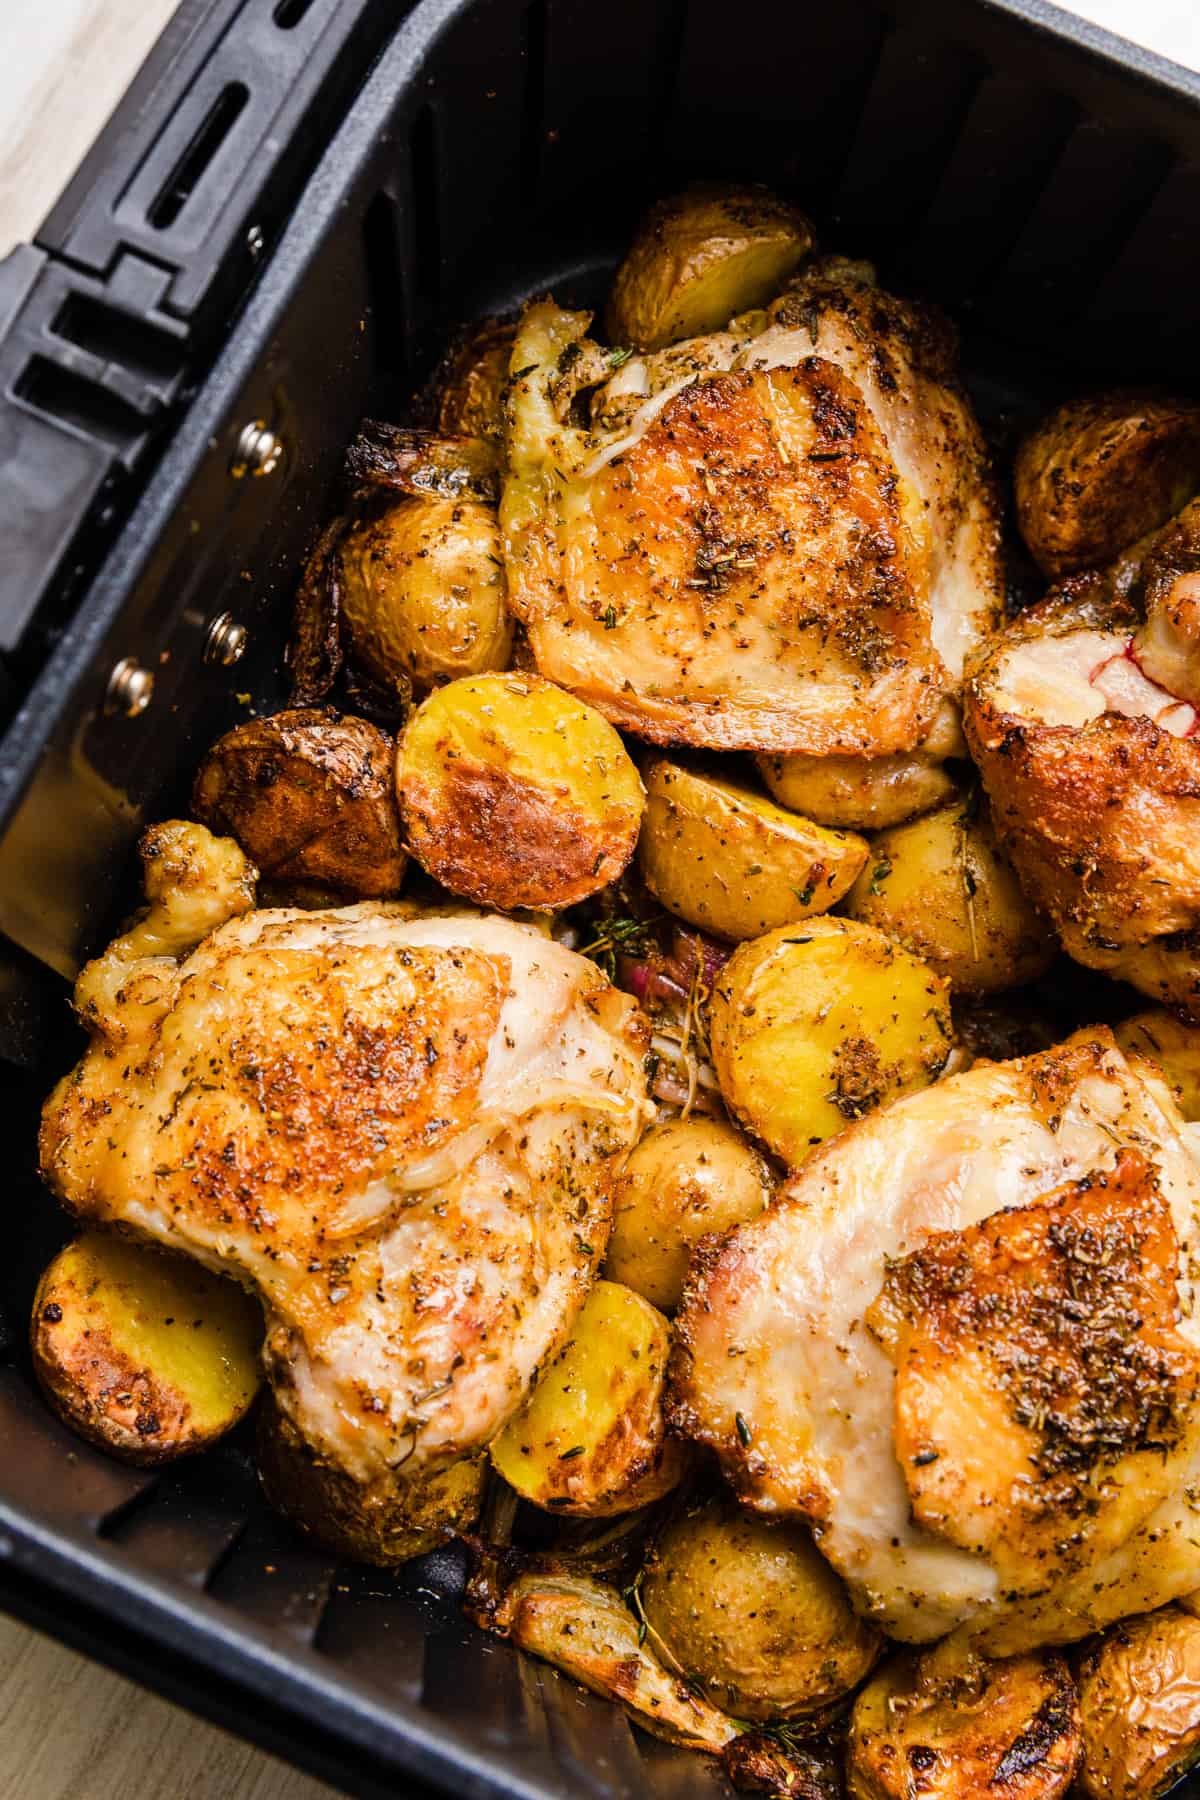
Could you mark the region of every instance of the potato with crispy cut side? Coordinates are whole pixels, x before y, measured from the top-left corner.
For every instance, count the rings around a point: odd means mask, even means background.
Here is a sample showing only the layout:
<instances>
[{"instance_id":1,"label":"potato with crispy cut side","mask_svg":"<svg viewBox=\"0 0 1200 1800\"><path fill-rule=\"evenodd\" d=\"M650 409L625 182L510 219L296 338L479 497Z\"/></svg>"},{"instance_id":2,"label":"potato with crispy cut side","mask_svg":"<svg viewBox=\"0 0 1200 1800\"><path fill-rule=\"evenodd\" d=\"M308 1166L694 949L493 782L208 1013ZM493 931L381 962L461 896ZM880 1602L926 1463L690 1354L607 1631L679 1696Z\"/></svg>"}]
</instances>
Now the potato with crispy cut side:
<instances>
[{"instance_id":1,"label":"potato with crispy cut side","mask_svg":"<svg viewBox=\"0 0 1200 1800\"><path fill-rule=\"evenodd\" d=\"M631 860L645 802L640 778L615 729L589 706L538 675L492 673L454 681L431 694L410 718L398 748L396 786L409 849L425 869L452 892L500 909L558 909L578 902L615 880Z\"/></svg>"},{"instance_id":2,"label":"potato with crispy cut side","mask_svg":"<svg viewBox=\"0 0 1200 1800\"><path fill-rule=\"evenodd\" d=\"M712 1057L722 1095L731 1111L792 1168L802 1162L812 1147L882 1103L929 1084L942 1069L954 1041L946 980L872 926L846 919L816 918L740 946L725 966L714 989L710 1030Z\"/></svg>"},{"instance_id":3,"label":"potato with crispy cut side","mask_svg":"<svg viewBox=\"0 0 1200 1800\"><path fill-rule=\"evenodd\" d=\"M647 215L615 277L605 320L612 342L649 350L723 327L737 314L760 307L776 294L814 244L814 233L806 216L765 189L713 183L697 185L655 205Z\"/></svg>"},{"instance_id":4,"label":"potato with crispy cut side","mask_svg":"<svg viewBox=\"0 0 1200 1800\"><path fill-rule=\"evenodd\" d=\"M615 1282L602 1279L594 1286L563 1349L546 1368L523 1406L489 1447L493 1467L524 1498L548 1510L581 1516L604 1517L630 1511L662 1496L678 1483L685 1467L685 1453L679 1441L667 1438L663 1410L663 1385L672 1332L666 1319L636 1292Z\"/></svg>"},{"instance_id":5,"label":"potato with crispy cut side","mask_svg":"<svg viewBox=\"0 0 1200 1800\"><path fill-rule=\"evenodd\" d=\"M340 1469L321 1461L276 1404L266 1403L258 1420L257 1464L264 1491L272 1504L311 1539L337 1554L381 1567L395 1566L430 1551L457 1534L471 1530L479 1517L488 1461L482 1452L405 1481L403 1469L370 1482L359 1482Z\"/></svg>"},{"instance_id":6,"label":"potato with crispy cut side","mask_svg":"<svg viewBox=\"0 0 1200 1800\"><path fill-rule=\"evenodd\" d=\"M1143 1056L1159 1065L1173 1090L1185 1120L1200 1121L1200 1026L1186 1022L1165 1008L1152 1008L1132 1016L1113 1028L1117 1042L1126 1054Z\"/></svg>"},{"instance_id":7,"label":"potato with crispy cut side","mask_svg":"<svg viewBox=\"0 0 1200 1800\"><path fill-rule=\"evenodd\" d=\"M1067 402L1043 420L1019 447L1013 473L1018 526L1039 567L1052 579L1108 564L1129 546L1170 519L1200 487L1200 407L1192 401L1124 390Z\"/></svg>"},{"instance_id":8,"label":"potato with crispy cut side","mask_svg":"<svg viewBox=\"0 0 1200 1800\"><path fill-rule=\"evenodd\" d=\"M1003 1795L1005 1800L1055 1800L1069 1790L1080 1754L1080 1706L1066 1663L1057 1655L1042 1652L990 1662L949 1639L923 1655L903 1654L890 1659L858 1696L851 1717L847 1757L847 1790L851 1800L910 1800L917 1793L931 1800L977 1800L980 1795Z\"/></svg>"},{"instance_id":9,"label":"potato with crispy cut side","mask_svg":"<svg viewBox=\"0 0 1200 1800\"><path fill-rule=\"evenodd\" d=\"M984 995L1033 981L1048 969L1059 949L1053 930L1027 899L1007 858L999 848L989 816L976 791L913 821L879 834L873 841L869 862L847 898L848 915L878 928L920 956L948 980L956 993Z\"/></svg>"},{"instance_id":10,"label":"potato with crispy cut side","mask_svg":"<svg viewBox=\"0 0 1200 1800\"><path fill-rule=\"evenodd\" d=\"M213 1274L190 1258L171 1254L113 1234L89 1231L58 1253L39 1281L32 1312L31 1343L35 1373L53 1408L70 1428L116 1457L140 1465L155 1465L207 1447L242 1419L259 1389L263 1318L258 1303L233 1282Z\"/></svg>"},{"instance_id":11,"label":"potato with crispy cut side","mask_svg":"<svg viewBox=\"0 0 1200 1800\"><path fill-rule=\"evenodd\" d=\"M1129 1618L1112 1627L1085 1655L1079 1673L1083 1752L1078 1784L1089 1800L1154 1800L1167 1793L1200 1758L1200 1620L1172 1605L1155 1612Z\"/></svg>"},{"instance_id":12,"label":"potato with crispy cut side","mask_svg":"<svg viewBox=\"0 0 1200 1800\"><path fill-rule=\"evenodd\" d=\"M640 1589L652 1647L664 1662L699 1681L708 1700L734 1716L757 1722L804 1720L813 1726L836 1710L868 1673L882 1648L880 1636L854 1614L842 1583L816 1549L807 1528L790 1522L774 1523L743 1512L731 1499L723 1498L685 1512L670 1523L656 1545Z\"/></svg>"},{"instance_id":13,"label":"potato with crispy cut side","mask_svg":"<svg viewBox=\"0 0 1200 1800\"><path fill-rule=\"evenodd\" d=\"M386 499L366 506L343 538L337 552L342 627L350 657L384 688L423 692L450 679L505 667L512 649L513 627L506 608L502 550L494 506L473 499Z\"/></svg>"},{"instance_id":14,"label":"potato with crispy cut side","mask_svg":"<svg viewBox=\"0 0 1200 1800\"><path fill-rule=\"evenodd\" d=\"M516 335L516 324L486 318L467 329L453 345L433 379L433 400L436 428L442 435L500 439L504 430L504 396L508 381L512 348Z\"/></svg>"},{"instance_id":15,"label":"potato with crispy cut side","mask_svg":"<svg viewBox=\"0 0 1200 1800\"><path fill-rule=\"evenodd\" d=\"M324 709L291 709L237 726L215 743L201 764L193 789L193 813L211 830L232 836L265 876L277 882L300 881L328 885L347 895L371 899L398 893L406 865L392 784L393 740L368 721Z\"/></svg>"},{"instance_id":16,"label":"potato with crispy cut side","mask_svg":"<svg viewBox=\"0 0 1200 1800\"><path fill-rule=\"evenodd\" d=\"M613 1229L604 1270L611 1279L634 1289L661 1310L670 1314L679 1303L693 1245L705 1234L722 1233L758 1215L769 1202L773 1183L766 1162L736 1128L722 1120L692 1116L669 1121L651 1129L632 1151L613 1188Z\"/></svg>"},{"instance_id":17,"label":"potato with crispy cut side","mask_svg":"<svg viewBox=\"0 0 1200 1800\"><path fill-rule=\"evenodd\" d=\"M844 896L867 860L867 843L861 838L821 827L733 780L660 758L646 772L646 810L638 846L640 868L648 889L679 919L727 939L743 940L831 908Z\"/></svg>"},{"instance_id":18,"label":"potato with crispy cut side","mask_svg":"<svg viewBox=\"0 0 1200 1800\"><path fill-rule=\"evenodd\" d=\"M882 757L790 755L760 756L756 762L771 795L782 805L831 827L877 830L896 825L923 814L952 797L956 783L944 764L951 759L966 759L967 753L957 707L948 699L942 705L926 738L916 750Z\"/></svg>"}]
</instances>

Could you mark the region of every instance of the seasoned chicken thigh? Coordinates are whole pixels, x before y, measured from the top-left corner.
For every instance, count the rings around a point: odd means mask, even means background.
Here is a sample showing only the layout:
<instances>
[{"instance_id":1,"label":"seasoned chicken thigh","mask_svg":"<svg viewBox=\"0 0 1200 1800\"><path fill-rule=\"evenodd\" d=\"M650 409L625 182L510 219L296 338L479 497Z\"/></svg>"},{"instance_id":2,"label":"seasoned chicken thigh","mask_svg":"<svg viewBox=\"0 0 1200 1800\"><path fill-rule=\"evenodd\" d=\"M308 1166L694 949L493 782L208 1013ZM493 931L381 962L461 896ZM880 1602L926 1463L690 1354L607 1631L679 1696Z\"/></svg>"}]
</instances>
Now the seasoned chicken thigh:
<instances>
[{"instance_id":1,"label":"seasoned chicken thigh","mask_svg":"<svg viewBox=\"0 0 1200 1800\"><path fill-rule=\"evenodd\" d=\"M765 1514L805 1515L862 1609L890 1635L928 1641L956 1628L994 1654L1075 1638L1118 1616L1152 1607L1200 1585L1200 1547L1190 1495L1200 1477L1200 1321L1192 1315L1200 1226L1200 1167L1169 1093L1150 1065L1127 1061L1100 1029L1021 1062L984 1064L876 1112L815 1154L767 1212L698 1255L677 1325L673 1407L677 1425L714 1449L742 1501Z\"/></svg>"},{"instance_id":2,"label":"seasoned chicken thigh","mask_svg":"<svg viewBox=\"0 0 1200 1800\"><path fill-rule=\"evenodd\" d=\"M171 823L148 832L142 851L159 897L147 920L82 973L77 996L93 1042L45 1105L40 1152L45 1179L79 1219L124 1225L236 1276L260 1294L267 1316L266 1361L277 1407L324 1463L363 1483L429 1474L487 1443L522 1402L539 1368L563 1340L602 1260L609 1230L609 1166L640 1134L646 1115L641 1015L591 964L526 925L464 911L423 916L406 903L366 903L339 910L250 910L253 874L233 845L196 827ZM159 926L171 910L175 935Z\"/></svg>"}]
</instances>

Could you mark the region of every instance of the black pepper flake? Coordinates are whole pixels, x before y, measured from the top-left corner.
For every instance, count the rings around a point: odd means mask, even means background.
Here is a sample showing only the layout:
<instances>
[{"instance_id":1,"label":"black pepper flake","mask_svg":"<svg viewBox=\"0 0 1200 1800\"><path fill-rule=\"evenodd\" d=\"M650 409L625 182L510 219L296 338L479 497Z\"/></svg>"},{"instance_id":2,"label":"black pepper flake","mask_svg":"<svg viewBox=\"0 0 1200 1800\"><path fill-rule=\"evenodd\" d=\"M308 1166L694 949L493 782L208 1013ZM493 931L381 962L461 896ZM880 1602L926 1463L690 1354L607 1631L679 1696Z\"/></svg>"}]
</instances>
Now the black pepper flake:
<instances>
[{"instance_id":1,"label":"black pepper flake","mask_svg":"<svg viewBox=\"0 0 1200 1800\"><path fill-rule=\"evenodd\" d=\"M63 1315L61 1305L52 1302L43 1307L42 1318L45 1322L53 1324L61 1321Z\"/></svg>"},{"instance_id":2,"label":"black pepper flake","mask_svg":"<svg viewBox=\"0 0 1200 1800\"><path fill-rule=\"evenodd\" d=\"M735 1415L735 1424L738 1438L743 1447L748 1448L752 1442L752 1431L740 1410Z\"/></svg>"}]
</instances>

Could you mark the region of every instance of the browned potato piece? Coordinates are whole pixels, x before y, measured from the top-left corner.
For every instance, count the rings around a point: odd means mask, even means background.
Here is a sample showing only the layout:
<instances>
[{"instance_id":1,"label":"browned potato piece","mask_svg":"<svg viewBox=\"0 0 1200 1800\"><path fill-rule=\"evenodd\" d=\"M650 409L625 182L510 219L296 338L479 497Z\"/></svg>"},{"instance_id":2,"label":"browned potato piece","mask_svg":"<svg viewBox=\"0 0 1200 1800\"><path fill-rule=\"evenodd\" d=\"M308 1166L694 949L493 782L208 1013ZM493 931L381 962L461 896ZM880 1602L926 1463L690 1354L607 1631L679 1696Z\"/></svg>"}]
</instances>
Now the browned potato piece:
<instances>
[{"instance_id":1,"label":"browned potato piece","mask_svg":"<svg viewBox=\"0 0 1200 1800\"><path fill-rule=\"evenodd\" d=\"M1084 1659L1078 1680L1084 1742L1079 1784L1090 1800L1154 1800L1167 1792L1200 1757L1200 1620L1171 1605L1156 1612L1128 1619L1111 1628Z\"/></svg>"},{"instance_id":2,"label":"browned potato piece","mask_svg":"<svg viewBox=\"0 0 1200 1800\"><path fill-rule=\"evenodd\" d=\"M491 674L457 680L431 694L408 721L397 756L397 790L409 847L425 869L452 892L498 908L558 909L575 903L614 881L628 863L636 843L644 799L641 780L615 729L592 708L535 674Z\"/></svg>"},{"instance_id":3,"label":"browned potato piece","mask_svg":"<svg viewBox=\"0 0 1200 1800\"><path fill-rule=\"evenodd\" d=\"M1081 1749L1079 1703L1065 1662L1048 1652L990 1662L947 1641L924 1655L900 1654L888 1662L859 1695L852 1713L847 1758L847 1790L851 1800L911 1800L915 1792L931 1800L975 1800L984 1795L1003 1795L1005 1800L1054 1800L1069 1789Z\"/></svg>"},{"instance_id":4,"label":"browned potato piece","mask_svg":"<svg viewBox=\"0 0 1200 1800\"><path fill-rule=\"evenodd\" d=\"M767 787L780 804L828 826L869 830L885 829L926 812L952 797L955 781L944 765L947 759L967 757L957 708L948 700L943 703L923 744L914 751L880 757L791 755L761 756L756 760Z\"/></svg>"},{"instance_id":5,"label":"browned potato piece","mask_svg":"<svg viewBox=\"0 0 1200 1800\"><path fill-rule=\"evenodd\" d=\"M607 1276L634 1289L667 1314L678 1305L693 1245L706 1233L722 1233L756 1216L769 1201L773 1185L766 1162L735 1127L716 1119L693 1116L656 1126L636 1145L615 1185L613 1196L613 1225L605 1267Z\"/></svg>"},{"instance_id":6,"label":"browned potato piece","mask_svg":"<svg viewBox=\"0 0 1200 1800\"><path fill-rule=\"evenodd\" d=\"M734 781L660 758L646 771L646 811L639 842L639 864L648 889L675 915L698 928L729 939L743 940L831 908L847 891L867 860L867 843L861 838L825 829Z\"/></svg>"},{"instance_id":7,"label":"browned potato piece","mask_svg":"<svg viewBox=\"0 0 1200 1800\"><path fill-rule=\"evenodd\" d=\"M382 686L425 691L442 681L506 666L511 651L513 627L505 605L504 566L495 508L475 500L402 499L371 508L347 533L338 550L341 617L351 656Z\"/></svg>"},{"instance_id":8,"label":"browned potato piece","mask_svg":"<svg viewBox=\"0 0 1200 1800\"><path fill-rule=\"evenodd\" d=\"M288 1419L272 1404L266 1404L258 1422L257 1459L260 1478L269 1501L309 1537L340 1556L383 1567L394 1566L424 1554L458 1533L469 1531L478 1520L488 1459L482 1453L406 1482L401 1471L388 1479L360 1484L343 1471L319 1461Z\"/></svg>"},{"instance_id":9,"label":"browned potato piece","mask_svg":"<svg viewBox=\"0 0 1200 1800\"><path fill-rule=\"evenodd\" d=\"M959 797L949 805L875 837L868 865L849 894L846 912L902 943L948 979L955 993L984 995L1032 981L1048 969L1059 948L1053 931L1024 895L1013 868L999 847L985 806Z\"/></svg>"},{"instance_id":10,"label":"browned potato piece","mask_svg":"<svg viewBox=\"0 0 1200 1800\"><path fill-rule=\"evenodd\" d=\"M612 342L648 351L723 327L737 314L761 306L776 293L814 244L812 227L804 215L763 188L712 184L698 185L651 208L615 278L605 318Z\"/></svg>"},{"instance_id":11,"label":"browned potato piece","mask_svg":"<svg viewBox=\"0 0 1200 1800\"><path fill-rule=\"evenodd\" d=\"M1159 1065L1176 1095L1184 1118L1190 1121L1200 1120L1200 1026L1187 1023L1163 1008L1152 1008L1128 1018L1113 1028L1118 1044L1124 1052L1143 1056Z\"/></svg>"},{"instance_id":12,"label":"browned potato piece","mask_svg":"<svg viewBox=\"0 0 1200 1800\"><path fill-rule=\"evenodd\" d=\"M708 1700L732 1715L754 1721L819 1719L838 1706L868 1673L882 1646L879 1636L853 1613L842 1583L816 1549L806 1528L790 1523L772 1523L741 1511L732 1500L719 1500L683 1514L666 1528L647 1567L640 1593L652 1646L664 1662L701 1683Z\"/></svg>"},{"instance_id":13,"label":"browned potato piece","mask_svg":"<svg viewBox=\"0 0 1200 1800\"><path fill-rule=\"evenodd\" d=\"M264 875L276 881L315 882L364 898L397 894L406 868L391 778L393 746L388 736L366 720L321 709L293 709L237 726L214 745L199 768L193 791L193 812L209 829L234 837Z\"/></svg>"},{"instance_id":14,"label":"browned potato piece","mask_svg":"<svg viewBox=\"0 0 1200 1800\"><path fill-rule=\"evenodd\" d=\"M487 318L469 329L457 342L434 378L435 420L438 431L444 435L499 439L504 431L503 399L509 376L511 353L517 325Z\"/></svg>"},{"instance_id":15,"label":"browned potato piece","mask_svg":"<svg viewBox=\"0 0 1200 1800\"><path fill-rule=\"evenodd\" d=\"M1200 486L1200 406L1181 399L1121 391L1068 402L1054 411L1024 440L1017 454L1014 479L1018 524L1028 547L1044 572L1053 578L1108 564L1130 545L1171 518Z\"/></svg>"},{"instance_id":16,"label":"browned potato piece","mask_svg":"<svg viewBox=\"0 0 1200 1800\"><path fill-rule=\"evenodd\" d=\"M648 1504L674 1488L684 1471L684 1451L678 1440L666 1438L662 1399L671 1336L668 1321L637 1293L617 1283L603 1279L595 1284L564 1347L543 1373L522 1408L489 1447L493 1466L522 1497L550 1510L578 1516L607 1517Z\"/></svg>"},{"instance_id":17,"label":"browned potato piece","mask_svg":"<svg viewBox=\"0 0 1200 1800\"><path fill-rule=\"evenodd\" d=\"M261 1307L235 1283L209 1272L191 1258L175 1255L111 1234L89 1231L59 1252L42 1276L34 1301L31 1329L33 1364L40 1384L57 1413L77 1433L123 1461L152 1466L207 1447L235 1425L247 1411L260 1385Z\"/></svg>"}]
</instances>

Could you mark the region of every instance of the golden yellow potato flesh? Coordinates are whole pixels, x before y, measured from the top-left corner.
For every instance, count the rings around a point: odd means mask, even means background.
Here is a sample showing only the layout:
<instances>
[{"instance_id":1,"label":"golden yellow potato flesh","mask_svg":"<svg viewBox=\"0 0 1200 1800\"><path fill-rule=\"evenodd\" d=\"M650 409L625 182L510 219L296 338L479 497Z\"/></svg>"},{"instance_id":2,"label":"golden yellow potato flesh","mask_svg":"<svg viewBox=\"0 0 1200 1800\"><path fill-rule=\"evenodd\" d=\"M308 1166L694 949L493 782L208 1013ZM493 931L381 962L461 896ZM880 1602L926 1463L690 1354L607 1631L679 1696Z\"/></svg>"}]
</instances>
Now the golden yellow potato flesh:
<instances>
[{"instance_id":1,"label":"golden yellow potato flesh","mask_svg":"<svg viewBox=\"0 0 1200 1800\"><path fill-rule=\"evenodd\" d=\"M1191 1121L1200 1120L1200 1026L1184 1021L1164 1008L1151 1008L1133 1016L1114 1027L1114 1034L1123 1052L1144 1056L1158 1065L1176 1094L1184 1119Z\"/></svg>"},{"instance_id":2,"label":"golden yellow potato flesh","mask_svg":"<svg viewBox=\"0 0 1200 1800\"><path fill-rule=\"evenodd\" d=\"M605 1266L607 1276L634 1289L661 1310L670 1314L679 1303L693 1245L706 1233L722 1233L756 1216L769 1201L773 1184L766 1162L737 1129L721 1120L693 1116L664 1123L648 1132L631 1153L613 1191L613 1224Z\"/></svg>"},{"instance_id":3,"label":"golden yellow potato flesh","mask_svg":"<svg viewBox=\"0 0 1200 1800\"><path fill-rule=\"evenodd\" d=\"M960 796L947 806L876 836L866 866L847 898L849 916L874 926L905 945L948 979L956 994L985 995L1033 981L1048 969L1059 948L1051 928L1026 897L1011 866L998 845L986 808L977 811Z\"/></svg>"},{"instance_id":4,"label":"golden yellow potato flesh","mask_svg":"<svg viewBox=\"0 0 1200 1800\"><path fill-rule=\"evenodd\" d=\"M869 854L864 839L824 828L729 779L660 758L646 772L646 809L639 844L639 863L647 887L672 913L698 928L735 941L756 937L774 928L827 910L844 897Z\"/></svg>"},{"instance_id":5,"label":"golden yellow potato flesh","mask_svg":"<svg viewBox=\"0 0 1200 1800\"><path fill-rule=\"evenodd\" d=\"M62 1250L43 1273L34 1301L30 1333L35 1373L51 1404L72 1430L123 1460L150 1466L207 1447L244 1417L259 1387L263 1319L258 1303L233 1282L212 1274L194 1261L112 1234L89 1231Z\"/></svg>"},{"instance_id":6,"label":"golden yellow potato flesh","mask_svg":"<svg viewBox=\"0 0 1200 1800\"><path fill-rule=\"evenodd\" d=\"M489 1446L493 1467L523 1498L550 1510L581 1516L604 1517L628 1511L657 1499L677 1483L683 1471L683 1450L676 1440L666 1438L661 1396L671 1338L669 1322L638 1294L614 1281L600 1280L592 1289L568 1341L542 1375L521 1410Z\"/></svg>"},{"instance_id":7,"label":"golden yellow potato flesh","mask_svg":"<svg viewBox=\"0 0 1200 1800\"><path fill-rule=\"evenodd\" d=\"M815 1548L808 1530L793 1523L772 1523L741 1511L731 1500L719 1500L683 1514L669 1525L654 1550L641 1586L642 1606L652 1634L650 1641L665 1661L701 1683L707 1699L731 1715L753 1721L817 1719L839 1704L867 1674L878 1655L882 1639L853 1613L843 1584Z\"/></svg>"},{"instance_id":8,"label":"golden yellow potato flesh","mask_svg":"<svg viewBox=\"0 0 1200 1800\"><path fill-rule=\"evenodd\" d=\"M1200 1620L1171 1605L1155 1613L1130 1618L1111 1628L1083 1660L1079 1682L1084 1748L1078 1784L1090 1800L1158 1800L1200 1757Z\"/></svg>"},{"instance_id":9,"label":"golden yellow potato flesh","mask_svg":"<svg viewBox=\"0 0 1200 1800\"><path fill-rule=\"evenodd\" d=\"M852 920L819 918L776 931L738 948L719 976L712 1001L710 1035L713 1062L725 1103L738 1118L792 1168L802 1162L812 1147L885 1101L927 1085L942 1069L954 1041L946 982L927 965L873 927Z\"/></svg>"},{"instance_id":10,"label":"golden yellow potato flesh","mask_svg":"<svg viewBox=\"0 0 1200 1800\"><path fill-rule=\"evenodd\" d=\"M397 753L397 793L409 848L425 869L452 892L500 909L566 907L614 882L633 855L645 800L640 778L615 729L589 706L535 674L495 674L460 679L434 691L409 719Z\"/></svg>"}]
</instances>

